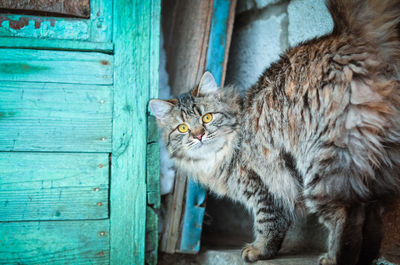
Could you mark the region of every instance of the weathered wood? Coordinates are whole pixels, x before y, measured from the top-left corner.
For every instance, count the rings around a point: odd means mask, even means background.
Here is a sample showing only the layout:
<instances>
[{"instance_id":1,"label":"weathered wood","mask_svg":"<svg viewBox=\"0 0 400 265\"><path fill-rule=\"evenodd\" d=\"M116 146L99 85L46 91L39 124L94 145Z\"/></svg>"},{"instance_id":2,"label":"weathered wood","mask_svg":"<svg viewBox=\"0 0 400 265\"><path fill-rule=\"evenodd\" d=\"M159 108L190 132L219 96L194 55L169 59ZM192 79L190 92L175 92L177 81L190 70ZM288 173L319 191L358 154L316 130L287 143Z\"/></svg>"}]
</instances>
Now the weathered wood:
<instances>
[{"instance_id":1,"label":"weathered wood","mask_svg":"<svg viewBox=\"0 0 400 265\"><path fill-rule=\"evenodd\" d=\"M118 0L109 1L111 0L91 0L91 13L90 20L91 18L90 29L90 36L89 40L93 42L111 42L113 39L113 17L112 19L113 13L113 2Z\"/></svg>"},{"instance_id":2,"label":"weathered wood","mask_svg":"<svg viewBox=\"0 0 400 265\"><path fill-rule=\"evenodd\" d=\"M87 220L85 221L61 221L39 222L10 222L0 223L0 264L109 264L109 220L101 220L91 221Z\"/></svg>"},{"instance_id":3,"label":"weathered wood","mask_svg":"<svg viewBox=\"0 0 400 265\"><path fill-rule=\"evenodd\" d=\"M159 22L158 6L161 1L119 0L114 2L113 26L114 30L113 40L115 45L114 94L113 147L112 153L111 199L110 227L111 231L111 249L110 264L143 264L145 257L146 193L146 154L147 104L151 89L158 90L158 83L150 89L150 78L158 73L158 65L154 65L155 60L150 57L158 55L149 53L152 45L159 45L157 40L160 36L152 34L151 25Z\"/></svg>"},{"instance_id":4,"label":"weathered wood","mask_svg":"<svg viewBox=\"0 0 400 265\"><path fill-rule=\"evenodd\" d=\"M165 47L167 55L167 71L169 74L169 82L172 94L176 96L181 93L187 91L195 86L203 73L205 68L212 11L213 4L213 0L200 1L194 0L177 1L173 0L163 1L163 27L165 39Z\"/></svg>"},{"instance_id":5,"label":"weathered wood","mask_svg":"<svg viewBox=\"0 0 400 265\"><path fill-rule=\"evenodd\" d=\"M168 35L166 44L168 63L167 67L172 91L176 95L187 91L195 86L206 69L212 72L218 83L223 81L233 22L236 0L214 0L212 1L175 1L173 5L167 1L163 16L165 20L163 26ZM161 243L161 250L170 253L177 252L195 253L199 251L202 220L204 213L205 190L177 172L173 194L167 195L167 206L166 223ZM191 35L204 37L197 39ZM172 22L168 21L170 17L174 18ZM169 4L174 8L168 9ZM201 8L195 5L203 5ZM197 19L195 23L191 20Z\"/></svg>"},{"instance_id":6,"label":"weathered wood","mask_svg":"<svg viewBox=\"0 0 400 265\"><path fill-rule=\"evenodd\" d=\"M101 53L92 53L57 51L37 50L15 49L2 49L0 60L0 81L15 81L50 82L88 84L113 84L113 56Z\"/></svg>"},{"instance_id":7,"label":"weathered wood","mask_svg":"<svg viewBox=\"0 0 400 265\"><path fill-rule=\"evenodd\" d=\"M90 0L17 0L0 0L0 9L4 9L20 11L46 12L48 12L56 14L60 14L68 16L78 17L89 18L90 12Z\"/></svg>"},{"instance_id":8,"label":"weathered wood","mask_svg":"<svg viewBox=\"0 0 400 265\"><path fill-rule=\"evenodd\" d=\"M158 142L159 136L159 132L156 120L154 116L150 115L149 114L147 122L147 144L146 171L147 193L147 203L155 208L160 208L160 147Z\"/></svg>"},{"instance_id":9,"label":"weathered wood","mask_svg":"<svg viewBox=\"0 0 400 265\"><path fill-rule=\"evenodd\" d=\"M0 14L0 36L9 37L40 38L45 39L58 39L79 40L83 40L95 42L111 42L112 38L112 1L106 0L90 0L90 19L82 19L58 17L46 17L25 15L7 14Z\"/></svg>"},{"instance_id":10,"label":"weathered wood","mask_svg":"<svg viewBox=\"0 0 400 265\"><path fill-rule=\"evenodd\" d=\"M113 44L110 42L91 42L87 41L65 40L52 40L42 39L22 38L0 37L0 48L14 48L35 49L58 50L77 51L81 51L100 52L112 54L113 50Z\"/></svg>"},{"instance_id":11,"label":"weathered wood","mask_svg":"<svg viewBox=\"0 0 400 265\"><path fill-rule=\"evenodd\" d=\"M158 217L155 211L151 207L147 206L146 211L146 239L145 254L146 262L144 262L148 265L155 265L157 264L158 254Z\"/></svg>"},{"instance_id":12,"label":"weathered wood","mask_svg":"<svg viewBox=\"0 0 400 265\"><path fill-rule=\"evenodd\" d=\"M229 46L227 48L227 36L232 33L228 31L229 21L234 19L229 17L234 15L232 11L236 5L236 1L224 0L214 0L209 42L206 65L206 69L212 73L218 85L221 86L221 80L223 79L226 50ZM177 248L177 252L190 253L197 253L200 249L200 243L203 219L205 210L206 191L200 184L196 183L191 179L189 179L186 190L186 196L185 207L179 240Z\"/></svg>"},{"instance_id":13,"label":"weathered wood","mask_svg":"<svg viewBox=\"0 0 400 265\"><path fill-rule=\"evenodd\" d=\"M174 190L172 194L168 194L166 200L167 209L165 216L165 222L164 229L162 234L161 243L160 249L165 252L170 253L175 253L177 248L178 241L180 236L180 229L185 200L184 199L185 194L186 190L187 180L187 176L181 174L177 171L175 175Z\"/></svg>"},{"instance_id":14,"label":"weathered wood","mask_svg":"<svg viewBox=\"0 0 400 265\"><path fill-rule=\"evenodd\" d=\"M52 220L91 219L108 218L108 211L109 157L107 153L101 154L47 153L11 152L0 152L0 221Z\"/></svg>"},{"instance_id":15,"label":"weathered wood","mask_svg":"<svg viewBox=\"0 0 400 265\"><path fill-rule=\"evenodd\" d=\"M159 143L152 143L147 145L147 151L146 166L147 174L146 172L147 180L147 203L155 208L160 208L160 148Z\"/></svg>"},{"instance_id":16,"label":"weathered wood","mask_svg":"<svg viewBox=\"0 0 400 265\"><path fill-rule=\"evenodd\" d=\"M147 128L147 143L153 143L158 141L159 139L159 131L156 119L153 115L149 115L148 117Z\"/></svg>"},{"instance_id":17,"label":"weathered wood","mask_svg":"<svg viewBox=\"0 0 400 265\"><path fill-rule=\"evenodd\" d=\"M148 113L147 128L147 154L146 159L147 203L151 205L146 208L146 226L145 249L145 263L149 265L156 265L158 260L158 217L154 209L160 208L160 151L158 142L159 134L156 119ZM155 23L151 23L150 34L150 68L151 66L150 77L149 98L158 98L159 70L160 33L160 24L161 6L160 1L152 1L151 8L151 14Z\"/></svg>"},{"instance_id":18,"label":"weathered wood","mask_svg":"<svg viewBox=\"0 0 400 265\"><path fill-rule=\"evenodd\" d=\"M207 57L206 69L212 73L217 83L222 87L224 83L226 68L227 67L228 55L233 26L234 17L234 13L236 5L236 0L214 0L213 14L213 18L211 24L209 46Z\"/></svg>"},{"instance_id":19,"label":"weathered wood","mask_svg":"<svg viewBox=\"0 0 400 265\"><path fill-rule=\"evenodd\" d=\"M87 152L111 152L112 120L112 86L107 86L40 83L14 82L1 82L0 87L0 151L64 151Z\"/></svg>"},{"instance_id":20,"label":"weathered wood","mask_svg":"<svg viewBox=\"0 0 400 265\"><path fill-rule=\"evenodd\" d=\"M177 95L187 91L196 85L204 71L205 67L212 14L213 0L201 1L190 0L188 1L183 1L165 0L163 4L162 24L165 38L165 47L167 55L167 70L169 74L169 82L171 86L171 91L173 95ZM166 220L160 246L161 250L168 253L174 253L178 247L179 231L181 223L187 179L187 177L182 175L177 172L174 184L174 193L167 195L167 212L164 220Z\"/></svg>"}]
</instances>

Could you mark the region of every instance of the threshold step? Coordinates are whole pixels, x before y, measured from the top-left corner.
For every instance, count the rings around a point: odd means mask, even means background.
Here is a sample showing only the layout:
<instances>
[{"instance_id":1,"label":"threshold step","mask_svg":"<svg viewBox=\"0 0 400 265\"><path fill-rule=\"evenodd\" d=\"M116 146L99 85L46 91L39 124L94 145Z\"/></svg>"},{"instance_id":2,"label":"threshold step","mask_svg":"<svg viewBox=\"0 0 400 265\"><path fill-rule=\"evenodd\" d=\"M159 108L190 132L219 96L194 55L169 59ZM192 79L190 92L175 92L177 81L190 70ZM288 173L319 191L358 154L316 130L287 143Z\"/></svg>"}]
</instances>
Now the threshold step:
<instances>
[{"instance_id":1,"label":"threshold step","mask_svg":"<svg viewBox=\"0 0 400 265\"><path fill-rule=\"evenodd\" d=\"M198 255L172 254L174 255L162 254L159 261L159 265L248 265L250 264L243 261L240 254L240 249L236 249L222 250L205 250L201 251ZM291 254L281 253L274 258L269 260L259 261L251 264L258 265L305 265L318 264L318 258L322 253Z\"/></svg>"}]
</instances>

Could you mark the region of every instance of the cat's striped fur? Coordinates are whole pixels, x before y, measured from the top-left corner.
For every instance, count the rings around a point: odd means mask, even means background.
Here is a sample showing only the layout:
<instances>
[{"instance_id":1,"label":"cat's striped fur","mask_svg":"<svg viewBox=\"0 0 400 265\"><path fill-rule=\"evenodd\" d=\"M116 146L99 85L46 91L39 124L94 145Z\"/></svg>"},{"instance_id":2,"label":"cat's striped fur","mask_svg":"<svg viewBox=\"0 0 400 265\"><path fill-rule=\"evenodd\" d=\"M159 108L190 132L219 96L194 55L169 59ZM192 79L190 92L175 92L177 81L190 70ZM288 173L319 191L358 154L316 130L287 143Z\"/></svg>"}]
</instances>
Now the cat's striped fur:
<instances>
[{"instance_id":1,"label":"cat's striped fur","mask_svg":"<svg viewBox=\"0 0 400 265\"><path fill-rule=\"evenodd\" d=\"M332 34L312 40L291 49L266 71L248 92L243 103L233 89L218 89L210 73L206 73L197 88L177 99L168 101L152 100L150 106L160 123L167 146L178 167L217 193L240 201L253 210L255 218L254 230L257 240L243 249L242 256L247 262L268 258L276 254L291 221L298 211L306 210L317 214L330 231L328 242L328 253L320 259L320 264L369 264L377 257L380 245L382 205L398 193L400 177L400 38L399 34L400 0L330 0L328 6L335 24ZM205 125L200 118L207 113L213 113L215 119ZM187 133L181 133L175 128L182 123L186 123L190 129ZM204 134L201 141L196 138L197 133Z\"/></svg>"}]
</instances>

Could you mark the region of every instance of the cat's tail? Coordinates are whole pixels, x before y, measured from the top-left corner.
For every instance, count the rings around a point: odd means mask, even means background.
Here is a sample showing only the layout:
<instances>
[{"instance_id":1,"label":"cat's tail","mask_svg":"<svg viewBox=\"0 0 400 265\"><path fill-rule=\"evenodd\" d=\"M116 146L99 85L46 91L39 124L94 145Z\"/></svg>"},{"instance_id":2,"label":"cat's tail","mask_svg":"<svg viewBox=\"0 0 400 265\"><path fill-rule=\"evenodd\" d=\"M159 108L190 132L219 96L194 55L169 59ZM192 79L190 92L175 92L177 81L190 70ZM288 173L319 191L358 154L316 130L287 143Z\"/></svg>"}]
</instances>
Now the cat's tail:
<instances>
[{"instance_id":1,"label":"cat's tail","mask_svg":"<svg viewBox=\"0 0 400 265\"><path fill-rule=\"evenodd\" d=\"M400 67L400 0L327 0L327 6L332 16L334 23L334 27L333 34L338 34L351 33L375 44L380 54L385 61L390 64L394 64Z\"/></svg>"}]
</instances>

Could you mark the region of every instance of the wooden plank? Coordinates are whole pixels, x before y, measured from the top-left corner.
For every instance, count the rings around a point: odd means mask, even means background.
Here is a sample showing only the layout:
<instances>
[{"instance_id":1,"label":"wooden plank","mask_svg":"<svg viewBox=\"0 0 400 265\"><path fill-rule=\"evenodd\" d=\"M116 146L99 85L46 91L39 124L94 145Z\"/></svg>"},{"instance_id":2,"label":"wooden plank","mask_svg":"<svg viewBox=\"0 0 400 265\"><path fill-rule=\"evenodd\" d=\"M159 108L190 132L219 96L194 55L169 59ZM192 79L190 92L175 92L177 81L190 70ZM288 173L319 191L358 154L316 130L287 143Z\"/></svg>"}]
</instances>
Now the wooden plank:
<instances>
[{"instance_id":1,"label":"wooden plank","mask_svg":"<svg viewBox=\"0 0 400 265\"><path fill-rule=\"evenodd\" d=\"M58 151L91 152L111 152L112 121L112 87L108 86L39 83L11 82L2 82L0 86L0 151Z\"/></svg>"},{"instance_id":2,"label":"wooden plank","mask_svg":"<svg viewBox=\"0 0 400 265\"><path fill-rule=\"evenodd\" d=\"M151 45L159 45L158 36L151 35L151 24L159 23L157 10L154 6L160 5L160 1L114 0L113 26L114 30L113 39L115 46L115 70L113 138L111 189L111 210L110 214L111 228L111 249L110 264L144 264L146 209L146 155L147 103L149 99L150 83L150 77L157 74L158 65L152 64L151 56ZM157 38L151 42L151 38Z\"/></svg>"},{"instance_id":3,"label":"wooden plank","mask_svg":"<svg viewBox=\"0 0 400 265\"><path fill-rule=\"evenodd\" d=\"M228 58L227 58L230 45L230 39L232 32L232 28L234 17L234 12L236 5L236 0L215 0L213 10L213 17L211 25L209 43L209 47L207 55L207 60L206 69L212 73L217 83L222 87L224 83L224 80Z\"/></svg>"},{"instance_id":4,"label":"wooden plank","mask_svg":"<svg viewBox=\"0 0 400 265\"><path fill-rule=\"evenodd\" d=\"M160 149L158 141L159 136L156 119L148 113L147 128L147 155L146 159L147 203L152 206L147 206L146 213L146 226L145 249L145 263L149 265L153 265L157 264L158 256L158 217L154 209L160 208ZM160 30L160 25L161 5L159 1L151 1L151 12L153 19L156 23L151 23L150 36L150 64L152 69L150 72L149 98L158 98L159 70Z\"/></svg>"},{"instance_id":5,"label":"wooden plank","mask_svg":"<svg viewBox=\"0 0 400 265\"><path fill-rule=\"evenodd\" d=\"M0 37L11 37L34 38L51 39L56 39L79 40L97 42L112 42L112 20L111 16L112 12L112 1L106 0L90 0L90 19L81 19L61 17L45 17L28 15L10 14L0 14Z\"/></svg>"},{"instance_id":6,"label":"wooden plank","mask_svg":"<svg viewBox=\"0 0 400 265\"><path fill-rule=\"evenodd\" d=\"M203 221L205 210L206 191L199 183L193 182L191 179L187 184L187 188L186 193L184 214L182 223L180 241L178 246L177 251L183 253L198 253L200 250L200 241Z\"/></svg>"},{"instance_id":7,"label":"wooden plank","mask_svg":"<svg viewBox=\"0 0 400 265\"><path fill-rule=\"evenodd\" d=\"M174 190L172 194L168 194L166 200L167 208L165 218L165 225L162 236L160 249L165 252L170 253L175 253L178 247L179 249L178 243L180 236L180 230L183 210L185 201L184 199L186 190L187 180L187 176L182 174L177 171L175 175Z\"/></svg>"},{"instance_id":8,"label":"wooden plank","mask_svg":"<svg viewBox=\"0 0 400 265\"><path fill-rule=\"evenodd\" d=\"M146 211L146 238L145 255L146 261L144 262L148 265L155 265L157 264L158 256L158 216L155 211L151 207L147 206Z\"/></svg>"},{"instance_id":9,"label":"wooden plank","mask_svg":"<svg viewBox=\"0 0 400 265\"><path fill-rule=\"evenodd\" d=\"M163 27L165 39L165 46L167 54L167 70L169 74L169 81L171 85L171 92L175 96L185 92L197 85L198 81L205 70L213 5L213 0L201 1L192 0L186 1L181 1L165 0L163 4L162 16L163 20ZM187 182L187 177L176 172L174 186L174 192L167 195L167 211L165 219L166 220L160 246L161 250L168 253L174 253L179 247L180 230Z\"/></svg>"},{"instance_id":10,"label":"wooden plank","mask_svg":"<svg viewBox=\"0 0 400 265\"><path fill-rule=\"evenodd\" d=\"M84 221L62 221L40 222L10 222L0 223L0 264L109 264L109 220L101 220L91 221L88 220Z\"/></svg>"},{"instance_id":11,"label":"wooden plank","mask_svg":"<svg viewBox=\"0 0 400 265\"><path fill-rule=\"evenodd\" d=\"M201 11L196 5L201 4L197 2L185 1L174 2L173 8L169 9L167 0L164 16L163 26L167 33L167 56L169 60L167 67L172 85L171 89L175 95L182 93L195 86L206 69L212 72L218 83L222 83L225 75L226 63L232 29L236 0L216 0L208 2L212 9L203 6ZM199 251L201 226L204 210L205 190L183 176L176 174L177 179L174 184L174 193L168 195L167 206L166 224L161 243L161 250L170 253L178 252L195 253ZM192 34L198 36L207 35L199 39L194 38ZM166 19L171 17L175 18L171 22ZM208 1L202 1L202 5L206 5ZM196 17L196 23L191 21ZM203 48L209 48L204 53ZM197 198L197 200L190 200L190 198ZM208 10L208 14L202 13ZM183 200L186 195L186 201Z\"/></svg>"},{"instance_id":12,"label":"wooden plank","mask_svg":"<svg viewBox=\"0 0 400 265\"><path fill-rule=\"evenodd\" d=\"M169 83L171 86L171 93L175 96L187 91L197 85L198 82L205 69L211 19L213 4L213 0L200 1L196 0L189 0L181 1L167 0L163 2L164 7L162 16L163 20L163 28L165 35L165 45L167 56L167 71L169 74Z\"/></svg>"},{"instance_id":13,"label":"wooden plank","mask_svg":"<svg viewBox=\"0 0 400 265\"><path fill-rule=\"evenodd\" d=\"M159 131L156 119L153 115L149 115L148 117L147 128L147 143L153 143L158 141L159 139Z\"/></svg>"},{"instance_id":14,"label":"wooden plank","mask_svg":"<svg viewBox=\"0 0 400 265\"><path fill-rule=\"evenodd\" d=\"M113 31L113 20L112 16L113 12L113 1L107 0L91 0L91 15L90 32L90 36L89 40L93 42L106 42L111 43L112 39Z\"/></svg>"},{"instance_id":15,"label":"wooden plank","mask_svg":"<svg viewBox=\"0 0 400 265\"><path fill-rule=\"evenodd\" d=\"M100 52L112 54L113 50L113 44L110 42L92 42L86 41L64 40L50 40L44 39L24 38L2 37L0 39L0 48L13 48L36 49L58 50L77 51L81 51Z\"/></svg>"},{"instance_id":16,"label":"wooden plank","mask_svg":"<svg viewBox=\"0 0 400 265\"><path fill-rule=\"evenodd\" d=\"M87 52L88 53L78 52L57 51L37 50L15 49L2 49L0 60L0 81L18 81L47 82L66 83L89 84L98 84L109 85L113 83L113 57L108 54Z\"/></svg>"},{"instance_id":17,"label":"wooden plank","mask_svg":"<svg viewBox=\"0 0 400 265\"><path fill-rule=\"evenodd\" d=\"M97 154L56 153L0 152L0 221L45 220L99 219L108 217L109 153Z\"/></svg>"},{"instance_id":18,"label":"wooden plank","mask_svg":"<svg viewBox=\"0 0 400 265\"><path fill-rule=\"evenodd\" d=\"M152 143L147 145L147 150L146 167L147 173L146 171L147 183L147 203L155 208L160 208L160 148L159 143L155 142L157 143Z\"/></svg>"},{"instance_id":19,"label":"wooden plank","mask_svg":"<svg viewBox=\"0 0 400 265\"><path fill-rule=\"evenodd\" d=\"M233 23L228 21L233 20L233 11L237 1L234 0L214 0L213 6L213 10L207 58L206 69L212 73L215 78L218 85L221 86L221 81L224 74L224 63L227 46L227 36L232 33L228 31L229 25ZM191 179L189 179L186 190L186 198L185 207L181 229L180 241L177 247L177 252L190 253L197 253L200 249L200 243L202 226L205 209L206 191L200 184L196 183Z\"/></svg>"},{"instance_id":20,"label":"wooden plank","mask_svg":"<svg viewBox=\"0 0 400 265\"><path fill-rule=\"evenodd\" d=\"M89 18L90 12L90 0L17 0L19 1L11 0L0 0L0 9L4 9L20 11L46 12L65 15L66 16Z\"/></svg>"}]
</instances>

